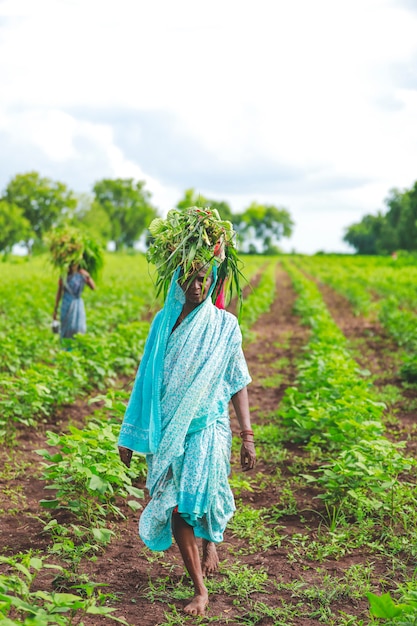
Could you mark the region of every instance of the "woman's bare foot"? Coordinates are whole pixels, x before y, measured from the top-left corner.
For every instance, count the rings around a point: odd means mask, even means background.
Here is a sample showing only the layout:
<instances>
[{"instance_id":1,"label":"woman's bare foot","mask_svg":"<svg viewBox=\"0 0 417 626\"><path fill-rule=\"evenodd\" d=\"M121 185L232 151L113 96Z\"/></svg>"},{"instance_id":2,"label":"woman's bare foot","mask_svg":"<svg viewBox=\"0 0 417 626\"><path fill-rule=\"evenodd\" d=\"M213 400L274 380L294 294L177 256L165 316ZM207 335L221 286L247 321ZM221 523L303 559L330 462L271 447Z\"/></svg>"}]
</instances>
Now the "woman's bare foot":
<instances>
[{"instance_id":1,"label":"woman's bare foot","mask_svg":"<svg viewBox=\"0 0 417 626\"><path fill-rule=\"evenodd\" d=\"M208 604L208 594L206 590L205 593L195 595L191 602L184 607L184 612L191 615L205 615L205 610Z\"/></svg>"},{"instance_id":2,"label":"woman's bare foot","mask_svg":"<svg viewBox=\"0 0 417 626\"><path fill-rule=\"evenodd\" d=\"M216 548L214 543L203 539L203 547L202 570L203 576L207 576L211 575L218 570L219 566L219 560Z\"/></svg>"}]
</instances>

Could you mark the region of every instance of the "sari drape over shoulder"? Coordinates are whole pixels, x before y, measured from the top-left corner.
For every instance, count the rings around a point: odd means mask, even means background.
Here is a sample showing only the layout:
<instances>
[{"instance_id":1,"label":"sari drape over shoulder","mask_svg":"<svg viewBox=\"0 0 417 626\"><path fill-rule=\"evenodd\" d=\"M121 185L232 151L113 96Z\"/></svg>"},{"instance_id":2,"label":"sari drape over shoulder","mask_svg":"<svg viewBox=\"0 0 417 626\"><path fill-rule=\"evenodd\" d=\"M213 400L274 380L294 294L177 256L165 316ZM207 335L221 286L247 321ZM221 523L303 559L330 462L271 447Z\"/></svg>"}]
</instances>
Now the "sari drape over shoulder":
<instances>
[{"instance_id":1,"label":"sari drape over shoulder","mask_svg":"<svg viewBox=\"0 0 417 626\"><path fill-rule=\"evenodd\" d=\"M139 530L143 541L153 550L166 550L172 543L171 518L174 507L194 528L195 535L216 542L222 541L225 526L235 510L233 497L228 482L231 436L228 407L231 397L251 381L241 347L241 333L236 319L232 314L216 308L209 297L200 305L172 332L172 328L182 308L184 296L175 281L169 302L178 301L179 305L165 328L167 313L164 309L158 314L151 328L144 354L119 437L119 445L147 454L148 472L147 485L152 499L141 515ZM160 350L161 362L155 362L155 353Z\"/></svg>"}]
</instances>

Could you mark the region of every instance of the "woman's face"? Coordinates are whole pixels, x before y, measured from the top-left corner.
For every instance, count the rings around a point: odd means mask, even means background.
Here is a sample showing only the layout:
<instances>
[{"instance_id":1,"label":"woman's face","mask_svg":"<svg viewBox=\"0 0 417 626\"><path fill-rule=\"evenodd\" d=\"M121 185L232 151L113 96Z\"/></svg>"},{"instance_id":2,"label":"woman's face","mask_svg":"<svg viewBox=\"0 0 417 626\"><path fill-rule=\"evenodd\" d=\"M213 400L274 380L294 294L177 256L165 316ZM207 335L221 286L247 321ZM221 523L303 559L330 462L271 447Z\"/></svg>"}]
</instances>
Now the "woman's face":
<instances>
[{"instance_id":1,"label":"woman's face","mask_svg":"<svg viewBox=\"0 0 417 626\"><path fill-rule=\"evenodd\" d=\"M205 300L208 294L212 281L212 277L211 272L207 275L207 269L202 268L181 286L184 292L187 303L198 305Z\"/></svg>"}]
</instances>

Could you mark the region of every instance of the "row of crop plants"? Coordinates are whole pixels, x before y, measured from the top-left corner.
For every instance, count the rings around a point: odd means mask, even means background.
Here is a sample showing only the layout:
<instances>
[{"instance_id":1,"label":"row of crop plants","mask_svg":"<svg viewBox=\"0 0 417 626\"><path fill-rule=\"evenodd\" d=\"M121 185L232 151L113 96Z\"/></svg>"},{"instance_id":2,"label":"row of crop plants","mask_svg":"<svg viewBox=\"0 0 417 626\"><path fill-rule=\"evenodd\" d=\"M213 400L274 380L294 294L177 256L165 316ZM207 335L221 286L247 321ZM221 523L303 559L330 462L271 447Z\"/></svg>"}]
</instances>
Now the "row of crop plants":
<instances>
[{"instance_id":1,"label":"row of crop plants","mask_svg":"<svg viewBox=\"0 0 417 626\"><path fill-rule=\"evenodd\" d=\"M36 258L18 263L6 262L2 264L3 275L0 288L0 350L3 356L0 366L0 371L14 373L31 366L38 362L51 363L61 347L57 337L51 333L51 324L58 281L57 271L52 271L45 256ZM97 282L97 290L93 292L86 288L85 295L89 335L106 334L118 325L138 320L155 305L152 281L143 255L114 255L107 254L102 275Z\"/></svg>"},{"instance_id":2,"label":"row of crop plants","mask_svg":"<svg viewBox=\"0 0 417 626\"><path fill-rule=\"evenodd\" d=\"M3 274L0 289L0 351L3 357L0 364L0 372L14 373L31 366L37 362L50 363L59 351L60 345L57 337L51 333L51 324L58 279L58 274L52 272L45 257L38 257L29 261L17 263L7 262L2 263ZM160 301L156 300L152 277L144 255L107 254L103 273L98 282L97 290L92 292L86 287L85 294L89 335L98 335L107 333L119 325L139 320L144 315L150 316L160 305ZM245 257L243 269L244 276L248 282L265 262L262 257Z\"/></svg>"},{"instance_id":3,"label":"row of crop plants","mask_svg":"<svg viewBox=\"0 0 417 626\"><path fill-rule=\"evenodd\" d=\"M318 484L326 502L331 531L327 541L360 545L359 541L373 541L377 553L383 541L392 550L406 540L413 546L411 530L415 525L411 517L414 499L410 500L405 481L398 485L392 484L391 468L408 472L411 462L403 458L397 447L384 444L380 419L382 407L370 395L370 388L349 355L344 338L331 319L315 287L291 266L286 266L301 296L296 309L312 327L312 339L306 350L307 358L300 363L297 387L288 391L281 415L289 436L305 443L319 465L317 474L305 476L306 480ZM53 551L67 566L59 572L58 579L65 590L69 583L88 590L89 596L60 593L37 596L28 589L26 601L9 587L8 596L14 598L15 606L21 601L27 603L21 611L40 615L43 611L58 612L63 621L50 623L70 624L69 617L81 610L92 612L110 608L98 605L106 600L106 594L98 593L94 583L79 580L78 569L82 559L93 554L110 539L113 531L105 522L106 517L113 518L121 513L115 499L115 493L129 497L132 508L139 506L134 496L141 497L129 481L144 469L139 465L129 477L120 465L115 450L117 431L127 394L112 391L107 397L108 410L100 410L84 431L72 429L68 435L49 434L49 443L61 449L57 456L45 451L41 452L47 462L45 477L56 491L55 496L42 504L50 510L63 507L70 509L79 521L70 527L60 525L54 517L45 521L45 528L54 538ZM269 528L272 512L252 511L247 507L235 516L232 529L235 534L247 537L253 549L264 549L283 540L278 533ZM397 622L395 616L412 614L414 587L412 583L400 586L405 606L397 607L388 594L382 597L370 595L373 613L377 616L394 618L389 624L410 622ZM265 589L265 571L253 572L245 569L240 573L255 591ZM278 619L279 611L257 601L248 612L255 620L263 616ZM342 520L348 515L356 517L366 528L349 540ZM261 302L272 297L272 282L269 278L264 285L260 281L252 296ZM225 575L229 592L236 584L236 593L243 593L243 580L232 567ZM34 559L29 569L25 564L15 560L13 565L26 567L28 579L49 563ZM375 527L382 519L386 537L378 543L375 537ZM361 447L368 437L377 444L374 453L365 445L365 458ZM276 430L269 428L258 428L265 441L267 430L275 438ZM242 525L242 516L249 517L249 535ZM340 468L334 465L334 458L339 452L343 461ZM327 418L323 412L334 404L336 409ZM377 465L387 455L388 467L384 464L381 472ZM110 461L108 469L102 467L103 456ZM328 470L332 470L338 480L333 484ZM21 580L23 569L11 576ZM370 469L369 491L365 476ZM383 489L392 497L383 499ZM221 583L214 581L213 593ZM408 535L404 528L408 523L410 530ZM398 514L400 518L399 525L395 519Z\"/></svg>"},{"instance_id":4,"label":"row of crop plants","mask_svg":"<svg viewBox=\"0 0 417 626\"><path fill-rule=\"evenodd\" d=\"M385 407L374 391L365 372L361 370L350 354L345 337L333 320L315 283L307 278L293 263L285 261L284 265L299 296L296 305L296 311L311 330L311 338L299 364L296 385L287 389L278 414L279 421L284 425L287 439L303 444L311 453L316 469L303 477L308 483L319 488L317 497L323 501L330 543L342 542L356 549L365 543L377 554L401 554L404 559L414 561L416 556L417 501L415 491L416 461L403 455L404 443L395 443L385 437L382 416ZM401 620L416 619L417 611L415 600L417 589L415 583L399 586L403 604L397 607L389 594L379 596L368 594L375 617L394 618L389 623L415 623Z\"/></svg>"},{"instance_id":5,"label":"row of crop plants","mask_svg":"<svg viewBox=\"0 0 417 626\"><path fill-rule=\"evenodd\" d=\"M119 462L116 441L129 392L112 388L104 395L91 398L91 402L104 400L104 407L97 410L82 430L71 425L66 433L47 432L47 443L51 448L37 451L45 462L42 477L46 482L46 489L52 489L53 495L42 500L44 531L52 538L48 554L42 556L27 554L0 559L7 570L0 575L0 623L9 626L16 624L55 624L69 625L82 613L104 615L125 624L111 613L115 610L108 607L109 595L102 591L99 584L87 580L79 573L83 559L93 558L114 537L117 520L124 517L119 498L126 499L128 506L137 511L141 506L142 491L134 486L134 481L145 476L144 458L135 455L130 470ZM270 262L266 271L267 279L261 278L256 288L252 290L248 299L249 306L244 309L241 318L247 329L256 319L252 310L258 309L258 317L273 298L270 282L275 263ZM45 568L55 568L54 591L36 591L35 578ZM247 259L245 275L253 276L265 261ZM62 525L53 515L60 510L70 511L74 522ZM114 344L106 358L111 363L119 357ZM141 351L145 332L134 339L137 351ZM71 360L78 350L75 346L71 352L62 352L63 358ZM17 615L25 621L15 621L10 615ZM146 330L145 323L139 323L142 330ZM68 380L69 370L64 374ZM55 367L61 366L58 360ZM133 364L129 363L131 373Z\"/></svg>"},{"instance_id":6,"label":"row of crop plants","mask_svg":"<svg viewBox=\"0 0 417 626\"><path fill-rule=\"evenodd\" d=\"M16 423L32 426L40 419L53 414L58 406L72 403L81 393L104 386L104 382L131 371L138 361L149 324L139 320L154 305L152 284L143 255L125 256L107 255L104 275L96 291L85 294L89 333L71 340L71 350L65 349L58 337L51 332L51 322L58 277L52 273L43 257L18 264L2 263L6 276L1 286L0 329L0 349L4 355L0 372L0 438L12 439Z\"/></svg>"},{"instance_id":7,"label":"row of crop plants","mask_svg":"<svg viewBox=\"0 0 417 626\"><path fill-rule=\"evenodd\" d=\"M276 290L276 260L270 258L262 268L262 272L258 283L256 289L250 289L244 303L241 316L240 325L244 342L247 343L255 339L255 334L250 329L261 315L269 310L275 298Z\"/></svg>"},{"instance_id":8,"label":"row of crop plants","mask_svg":"<svg viewBox=\"0 0 417 626\"><path fill-rule=\"evenodd\" d=\"M88 322L88 335L78 336L70 342L71 350L63 350L57 337L52 335L50 328L50 311L53 304L53 294L50 284L41 290L45 261L37 261L34 268L28 264L10 267L9 280L2 287L2 295L5 303L0 316L1 331L0 340L5 357L3 365L4 369L0 374L0 438L10 440L13 436L15 423L33 426L40 419L52 415L59 406L71 403L84 392L102 388L121 375L127 375L134 370L140 357L149 327L149 321L140 321L141 315L154 311L156 304L153 286L143 255L125 256L120 257L114 255L107 258L107 271L97 292L86 294ZM260 261L255 258L249 258L245 268L250 277L259 269ZM39 311L35 308L38 298L40 303ZM15 268L24 271L12 273ZM19 346L14 352L10 346ZM30 315L31 323L26 323ZM38 351L32 350L35 345Z\"/></svg>"},{"instance_id":9,"label":"row of crop plants","mask_svg":"<svg viewBox=\"0 0 417 626\"><path fill-rule=\"evenodd\" d=\"M289 626L310 618L334 626L364 626L365 621L339 610L337 619L330 604L340 598L358 601L368 592L373 616L387 618L401 616L401 624L413 611L415 584L398 584L398 594L402 596L403 604L398 607L389 594L380 596L370 593L373 563L353 564L344 571L342 576L330 575L319 565L315 569L316 581L305 564L312 560L316 566L329 558L333 559L368 548L378 557L392 556L393 570L403 558L403 541L408 543L406 555L411 561L415 556L414 530L415 524L413 484L404 482L414 470L413 463L402 455L402 446L393 444L385 437L381 421L383 406L372 390L369 380L351 357L344 337L331 318L315 285L290 265L286 266L300 295L296 310L311 327L311 339L303 352L305 356L299 364L297 383L287 391L283 405L272 422L270 416L261 417L262 423L254 425L258 452L262 470L254 476L238 472L232 475L231 483L236 496L246 491L247 505L240 501L228 529L243 542L240 547L234 546L233 561L221 566L221 576L207 582L211 593L225 592L234 597L234 605L244 612L241 620L232 623L259 624L265 620L280 626ZM303 532L286 533L280 523L285 516L304 515L304 510L298 511L294 490L310 486L324 503L315 510L322 520L316 533L309 531L307 521ZM289 563L301 560L307 576L284 582L273 580L264 566L266 553L272 553L287 546ZM169 585L166 576L152 582L147 592L149 599L185 598L189 592L185 584ZM303 443L310 456L288 458L282 439ZM250 493L268 490L268 500L263 496L264 507L254 508ZM183 624L185 619L172 608L164 624ZM260 566L249 568L240 559L249 554L258 556ZM295 480L284 478L280 466L291 469ZM395 483L398 472L403 473L401 486ZM273 365L285 369L284 358ZM291 594L291 602L283 600L282 593ZM239 442L234 440L234 451L238 456ZM317 470L306 472L307 462ZM381 586L386 588L387 582L382 579Z\"/></svg>"},{"instance_id":10,"label":"row of crop plants","mask_svg":"<svg viewBox=\"0 0 417 626\"><path fill-rule=\"evenodd\" d=\"M375 257L331 258L325 261L319 257L303 258L300 262L302 267L320 280L329 285L348 299L357 314L375 315L383 326L394 339L403 351L401 373L404 378L413 382L417 380L417 267L406 260L397 260Z\"/></svg>"}]
</instances>

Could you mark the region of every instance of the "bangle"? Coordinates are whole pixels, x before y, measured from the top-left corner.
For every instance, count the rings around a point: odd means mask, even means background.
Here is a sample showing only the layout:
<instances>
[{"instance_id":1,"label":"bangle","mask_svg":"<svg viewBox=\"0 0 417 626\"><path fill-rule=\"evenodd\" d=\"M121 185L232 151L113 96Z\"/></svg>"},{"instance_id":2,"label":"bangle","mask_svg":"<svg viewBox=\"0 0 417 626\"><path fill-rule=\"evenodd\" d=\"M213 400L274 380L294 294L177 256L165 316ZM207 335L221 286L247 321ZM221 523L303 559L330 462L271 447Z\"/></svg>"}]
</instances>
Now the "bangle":
<instances>
[{"instance_id":1,"label":"bangle","mask_svg":"<svg viewBox=\"0 0 417 626\"><path fill-rule=\"evenodd\" d=\"M251 430L244 430L240 432L240 436L243 437L245 436L243 435L250 435L254 436L254 432Z\"/></svg>"}]
</instances>

